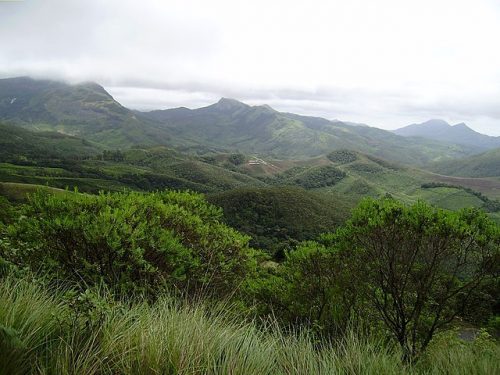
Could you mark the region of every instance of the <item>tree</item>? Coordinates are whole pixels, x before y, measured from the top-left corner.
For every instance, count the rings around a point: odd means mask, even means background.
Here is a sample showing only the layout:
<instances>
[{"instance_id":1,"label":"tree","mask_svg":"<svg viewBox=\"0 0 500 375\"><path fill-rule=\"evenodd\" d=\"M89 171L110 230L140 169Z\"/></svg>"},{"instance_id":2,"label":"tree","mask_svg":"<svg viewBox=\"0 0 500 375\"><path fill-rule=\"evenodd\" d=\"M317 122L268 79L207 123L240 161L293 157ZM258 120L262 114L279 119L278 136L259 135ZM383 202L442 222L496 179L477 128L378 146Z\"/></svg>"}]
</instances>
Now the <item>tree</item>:
<instances>
[{"instance_id":1,"label":"tree","mask_svg":"<svg viewBox=\"0 0 500 375\"><path fill-rule=\"evenodd\" d=\"M400 344L406 361L414 360L427 346L436 332L451 322L470 307L471 297L478 288L498 276L500 240L499 227L479 211L469 209L458 212L448 212L420 202L408 207L390 198L378 201L369 199L362 202L354 212L350 221L335 236L336 245L339 249L339 255L345 265L344 272L350 275L365 297L373 306L385 324Z\"/></svg>"},{"instance_id":2,"label":"tree","mask_svg":"<svg viewBox=\"0 0 500 375\"><path fill-rule=\"evenodd\" d=\"M228 159L229 161L230 162L235 165L240 165L244 163L246 159L245 155L238 153L234 154L229 155Z\"/></svg>"}]
</instances>

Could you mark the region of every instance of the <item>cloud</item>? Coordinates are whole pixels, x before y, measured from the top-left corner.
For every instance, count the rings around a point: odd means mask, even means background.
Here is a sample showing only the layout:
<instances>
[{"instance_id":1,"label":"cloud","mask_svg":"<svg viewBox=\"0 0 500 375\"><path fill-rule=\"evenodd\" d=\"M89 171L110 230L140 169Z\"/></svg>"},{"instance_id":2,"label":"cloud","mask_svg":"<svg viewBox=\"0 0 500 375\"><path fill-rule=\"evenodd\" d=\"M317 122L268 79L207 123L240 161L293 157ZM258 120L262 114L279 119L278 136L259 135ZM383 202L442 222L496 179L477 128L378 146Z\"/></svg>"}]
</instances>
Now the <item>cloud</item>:
<instances>
[{"instance_id":1,"label":"cloud","mask_svg":"<svg viewBox=\"0 0 500 375\"><path fill-rule=\"evenodd\" d=\"M393 128L433 117L441 117L452 122L466 121L478 130L500 135L500 116L497 103L500 93L500 50L496 47L500 28L500 7L496 0L439 0L403 1L397 0L305 1L265 0L243 1L148 0L139 2L128 0L26 0L14 3L0 2L0 77L24 75L62 79L69 81L94 80L102 84L120 101L133 108L149 109L176 106L194 107L209 104L221 96L232 97L255 104L267 103L279 109L362 122L385 128Z\"/></svg>"}]
</instances>

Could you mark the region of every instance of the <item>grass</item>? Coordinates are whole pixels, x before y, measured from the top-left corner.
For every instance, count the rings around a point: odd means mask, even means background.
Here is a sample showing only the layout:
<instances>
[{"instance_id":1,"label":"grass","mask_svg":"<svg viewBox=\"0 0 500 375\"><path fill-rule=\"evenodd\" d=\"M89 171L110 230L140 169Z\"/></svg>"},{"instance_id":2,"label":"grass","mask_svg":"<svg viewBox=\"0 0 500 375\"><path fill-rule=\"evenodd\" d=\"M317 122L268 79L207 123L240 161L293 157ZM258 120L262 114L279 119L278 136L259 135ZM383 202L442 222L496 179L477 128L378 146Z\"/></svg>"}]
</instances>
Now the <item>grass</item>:
<instances>
[{"instance_id":1,"label":"grass","mask_svg":"<svg viewBox=\"0 0 500 375\"><path fill-rule=\"evenodd\" d=\"M481 207L483 203L478 197L461 189L449 187L436 187L438 188L422 189L418 189L415 195L421 199L426 201L439 207L451 210L457 210L468 207Z\"/></svg>"},{"instance_id":2,"label":"grass","mask_svg":"<svg viewBox=\"0 0 500 375\"><path fill-rule=\"evenodd\" d=\"M32 194L39 190L45 190L53 194L65 194L69 192L66 190L54 188L43 185L26 184L20 183L0 182L0 196L4 196L6 198L11 201L18 202L25 202L27 198L28 194Z\"/></svg>"},{"instance_id":3,"label":"grass","mask_svg":"<svg viewBox=\"0 0 500 375\"><path fill-rule=\"evenodd\" d=\"M101 312L100 319L89 321L78 320L86 314L75 314L65 302L61 292L55 291L50 292L42 285L32 281L8 277L0 282L0 374L7 374L221 374L491 374L500 372L500 364L496 360L500 354L499 346L489 342L489 346L460 343L450 348L438 341L431 352L414 366L402 366L398 350L380 340L364 337L351 332L344 340L327 345L320 346L305 332L286 334L273 323L259 328L253 321L241 318L226 305L207 308L208 305L180 303L166 297L160 298L155 304L114 302Z\"/></svg>"}]
</instances>

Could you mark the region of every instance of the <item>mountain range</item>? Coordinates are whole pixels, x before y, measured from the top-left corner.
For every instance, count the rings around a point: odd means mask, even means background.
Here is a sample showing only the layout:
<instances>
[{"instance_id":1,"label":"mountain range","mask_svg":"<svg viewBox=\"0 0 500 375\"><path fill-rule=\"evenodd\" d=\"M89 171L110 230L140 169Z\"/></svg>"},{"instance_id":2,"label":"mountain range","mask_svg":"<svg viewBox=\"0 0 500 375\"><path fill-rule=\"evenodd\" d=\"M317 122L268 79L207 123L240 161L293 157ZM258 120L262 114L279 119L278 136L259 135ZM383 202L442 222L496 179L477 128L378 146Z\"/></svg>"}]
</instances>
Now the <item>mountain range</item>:
<instances>
[{"instance_id":1,"label":"mountain range","mask_svg":"<svg viewBox=\"0 0 500 375\"><path fill-rule=\"evenodd\" d=\"M301 159L318 156L336 149L351 149L409 165L423 165L433 162L468 156L481 151L476 145L457 144L448 141L427 139L420 137L406 137L387 131L367 126L356 126L340 121L332 121L322 118L279 112L268 106L250 106L233 99L224 98L212 105L197 109L179 108L147 112L133 111L122 106L101 86L95 83L83 83L74 85L53 81L20 77L0 80L0 120L34 130L49 130L83 138L109 148L126 148L139 145L148 146L163 145L176 147L184 151L197 152L217 151L222 152L239 152L279 158L292 158Z\"/></svg>"},{"instance_id":2,"label":"mountain range","mask_svg":"<svg viewBox=\"0 0 500 375\"><path fill-rule=\"evenodd\" d=\"M220 197L238 201L239 197L262 197L264 207L268 194L276 196L281 205L293 193L298 199L327 201L339 208L341 217L346 217L350 208L364 196L379 197L389 195L406 203L423 199L444 208L480 207L490 210L490 215L500 221L499 208L491 200L500 198L500 148L478 154L486 145L463 145L417 136L404 136L369 126L276 111L267 105L251 106L233 99L223 98L214 104L198 109L178 108L146 112L134 111L123 107L102 87L94 83L71 85L54 81L16 78L0 80L0 188L22 198L22 191L33 191L33 185L45 185L55 188L75 187L84 192L135 190L187 189L210 194L229 193Z\"/></svg>"},{"instance_id":3,"label":"mountain range","mask_svg":"<svg viewBox=\"0 0 500 375\"><path fill-rule=\"evenodd\" d=\"M451 143L463 145L476 148L483 151L494 148L500 147L500 137L494 137L485 135L477 132L468 127L465 123L460 123L455 125L451 125L444 120L434 119L418 124L414 124L398 129L394 131L395 134L407 137L421 137L426 139Z\"/></svg>"},{"instance_id":4,"label":"mountain range","mask_svg":"<svg viewBox=\"0 0 500 375\"><path fill-rule=\"evenodd\" d=\"M336 149L352 149L407 164L421 165L436 160L466 156L475 152L474 148L418 138L406 138L381 129L365 126L355 126L339 121L332 121L322 118L279 112L267 106L251 106L232 99L222 98L218 103L202 108L195 109L179 108L153 111L140 114L141 117L161 123L165 128L170 130L174 138L185 144L202 144L225 150L238 150L244 153L266 155L278 158L304 158L318 156Z\"/></svg>"}]
</instances>

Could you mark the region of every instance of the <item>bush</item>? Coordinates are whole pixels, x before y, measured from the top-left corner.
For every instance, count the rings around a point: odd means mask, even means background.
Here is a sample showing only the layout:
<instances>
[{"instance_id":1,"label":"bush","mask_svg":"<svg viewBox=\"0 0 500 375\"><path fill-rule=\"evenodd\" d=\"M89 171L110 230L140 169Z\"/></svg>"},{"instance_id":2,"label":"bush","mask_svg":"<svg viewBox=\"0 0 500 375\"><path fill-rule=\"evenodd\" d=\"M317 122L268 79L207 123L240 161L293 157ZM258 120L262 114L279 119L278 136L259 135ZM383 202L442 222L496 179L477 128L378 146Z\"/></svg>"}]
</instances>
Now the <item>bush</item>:
<instances>
[{"instance_id":1,"label":"bush","mask_svg":"<svg viewBox=\"0 0 500 375\"><path fill-rule=\"evenodd\" d=\"M12 221L14 217L14 209L10 203L5 197L1 196L0 197L0 225L8 223Z\"/></svg>"},{"instance_id":2,"label":"bush","mask_svg":"<svg viewBox=\"0 0 500 375\"><path fill-rule=\"evenodd\" d=\"M358 158L356 152L347 150L335 150L328 154L327 157L329 160L335 163L344 164L350 163L356 161Z\"/></svg>"},{"instance_id":3,"label":"bush","mask_svg":"<svg viewBox=\"0 0 500 375\"><path fill-rule=\"evenodd\" d=\"M221 223L221 210L207 203L201 195L185 192L161 192L145 194L135 193L113 193L96 195L68 194L60 197L39 193L32 196L22 212L23 218L8 228L8 236L16 250L10 253L9 258L18 264L25 264L36 270L42 270L58 278L93 285L101 282L125 294L135 291L146 291L154 293L156 287L163 284L193 292L204 290L217 294L224 294L235 288L243 279L251 264L250 251L247 244L249 239Z\"/></svg>"},{"instance_id":4,"label":"bush","mask_svg":"<svg viewBox=\"0 0 500 375\"><path fill-rule=\"evenodd\" d=\"M282 324L305 327L322 336L334 337L345 333L356 301L349 279L341 279L345 276L341 271L342 266L336 253L326 246L313 241L303 243L294 250L287 252L285 261L276 268L269 268L267 273L253 285L253 292L260 303L260 314L269 314L272 310L273 314Z\"/></svg>"}]
</instances>

